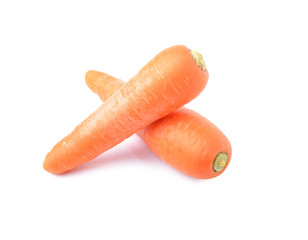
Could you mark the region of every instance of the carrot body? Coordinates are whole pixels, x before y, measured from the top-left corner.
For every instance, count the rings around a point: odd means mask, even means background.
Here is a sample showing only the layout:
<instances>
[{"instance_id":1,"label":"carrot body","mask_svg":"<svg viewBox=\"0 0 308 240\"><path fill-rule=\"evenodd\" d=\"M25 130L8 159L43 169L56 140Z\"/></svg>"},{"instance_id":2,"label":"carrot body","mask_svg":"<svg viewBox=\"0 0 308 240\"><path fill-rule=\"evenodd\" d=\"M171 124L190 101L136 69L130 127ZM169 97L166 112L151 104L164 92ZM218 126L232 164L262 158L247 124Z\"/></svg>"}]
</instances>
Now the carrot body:
<instances>
[{"instance_id":1,"label":"carrot body","mask_svg":"<svg viewBox=\"0 0 308 240\"><path fill-rule=\"evenodd\" d=\"M128 82L118 91L114 93L111 97L68 135L53 147L46 157L43 166L46 170L52 173L63 173L93 159L104 152L121 142L137 131L145 127L160 118L165 116L195 98L203 90L207 83L208 77L208 72L201 69L192 56L190 50L184 46L176 46L165 49L161 52L147 64Z\"/></svg>"},{"instance_id":2,"label":"carrot body","mask_svg":"<svg viewBox=\"0 0 308 240\"><path fill-rule=\"evenodd\" d=\"M197 113L183 107L156 121L138 132L137 133L154 153L167 163L173 167L184 173L194 177L203 179L216 177L222 173L226 168L230 161L232 152L231 146L229 141L223 133L211 122ZM110 98L124 83L124 82L109 75L101 72L93 71L89 71L86 75L86 82L89 88L99 96L103 102ZM220 171L213 171L213 162L215 158L220 152L226 153L228 157L227 165Z\"/></svg>"}]
</instances>

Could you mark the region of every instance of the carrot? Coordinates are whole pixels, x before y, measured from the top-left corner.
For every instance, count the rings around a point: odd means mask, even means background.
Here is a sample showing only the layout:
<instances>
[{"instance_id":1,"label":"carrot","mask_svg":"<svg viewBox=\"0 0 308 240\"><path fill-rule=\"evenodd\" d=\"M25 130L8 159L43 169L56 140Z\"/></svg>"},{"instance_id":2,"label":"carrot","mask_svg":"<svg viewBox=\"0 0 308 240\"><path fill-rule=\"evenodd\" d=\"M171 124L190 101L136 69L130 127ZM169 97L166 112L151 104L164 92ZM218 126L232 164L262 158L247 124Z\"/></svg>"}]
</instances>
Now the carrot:
<instances>
[{"instance_id":1,"label":"carrot","mask_svg":"<svg viewBox=\"0 0 308 240\"><path fill-rule=\"evenodd\" d=\"M229 141L223 133L211 122L197 113L183 107L156 121L137 133L145 142L153 152L168 164L182 172L193 177L205 179L216 177L222 173L226 168L230 161L232 152L231 146ZM86 75L86 82L89 88L94 92L104 101L111 97L124 83L124 82L109 75L101 72L93 71L89 71Z\"/></svg>"},{"instance_id":2,"label":"carrot","mask_svg":"<svg viewBox=\"0 0 308 240\"><path fill-rule=\"evenodd\" d=\"M167 115L193 99L203 90L207 83L208 79L208 72L204 67L204 63L200 54L190 51L187 47L179 45L165 49L156 56L148 63L132 78L121 89L115 93L102 105L86 119L81 123L67 136L54 146L52 150L48 153L43 164L44 169L52 173L63 173L91 160L126 139L134 133L150 124L158 119Z\"/></svg>"}]
</instances>

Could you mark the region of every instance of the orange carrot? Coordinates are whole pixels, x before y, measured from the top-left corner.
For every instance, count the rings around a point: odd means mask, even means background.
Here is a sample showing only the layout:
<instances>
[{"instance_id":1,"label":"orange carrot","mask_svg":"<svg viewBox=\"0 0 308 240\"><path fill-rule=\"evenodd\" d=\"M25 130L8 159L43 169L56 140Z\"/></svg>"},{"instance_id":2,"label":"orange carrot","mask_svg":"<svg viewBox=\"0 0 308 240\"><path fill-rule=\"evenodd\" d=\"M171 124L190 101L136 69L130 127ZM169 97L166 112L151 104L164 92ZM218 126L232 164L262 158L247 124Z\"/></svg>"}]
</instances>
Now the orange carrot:
<instances>
[{"instance_id":1,"label":"orange carrot","mask_svg":"<svg viewBox=\"0 0 308 240\"><path fill-rule=\"evenodd\" d=\"M186 108L182 107L176 111L156 121L137 133L154 153L167 163L182 172L191 176L204 179L216 177L222 173L230 162L232 151L230 143L224 134L211 122L197 113ZM89 71L86 75L86 82L89 88L94 92L104 101L111 97L124 83L124 82L109 75L101 72L93 71Z\"/></svg>"},{"instance_id":2,"label":"orange carrot","mask_svg":"<svg viewBox=\"0 0 308 240\"><path fill-rule=\"evenodd\" d=\"M63 173L93 159L104 152L126 139L134 133L150 124L158 119L167 115L193 99L203 90L207 83L208 79L208 72L204 68L204 64L200 54L190 51L187 47L178 45L168 48L162 51L147 64L128 82L85 120L80 124L67 136L54 146L52 150L48 153L43 164L44 169L52 173Z\"/></svg>"}]
</instances>

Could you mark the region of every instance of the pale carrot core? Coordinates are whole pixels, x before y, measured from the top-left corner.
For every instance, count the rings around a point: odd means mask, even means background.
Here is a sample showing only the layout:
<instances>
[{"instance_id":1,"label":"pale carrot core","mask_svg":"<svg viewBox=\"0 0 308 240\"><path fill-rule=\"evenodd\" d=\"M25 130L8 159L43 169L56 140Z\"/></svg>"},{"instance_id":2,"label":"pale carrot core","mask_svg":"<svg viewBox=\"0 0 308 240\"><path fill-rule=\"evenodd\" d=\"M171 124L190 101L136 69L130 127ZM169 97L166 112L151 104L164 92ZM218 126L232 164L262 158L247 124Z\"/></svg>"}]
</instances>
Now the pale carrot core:
<instances>
[{"instance_id":1,"label":"pale carrot core","mask_svg":"<svg viewBox=\"0 0 308 240\"><path fill-rule=\"evenodd\" d=\"M199 53L195 50L194 50L190 51L190 52L193 58L200 68L204 71L205 71L206 67L205 62L204 62L202 54Z\"/></svg>"},{"instance_id":2,"label":"pale carrot core","mask_svg":"<svg viewBox=\"0 0 308 240\"><path fill-rule=\"evenodd\" d=\"M219 172L223 170L227 163L228 159L228 157L226 153L225 152L221 152L217 154L213 162L213 163L212 167L215 172Z\"/></svg>"},{"instance_id":3,"label":"pale carrot core","mask_svg":"<svg viewBox=\"0 0 308 240\"><path fill-rule=\"evenodd\" d=\"M226 165L226 161L222 159L222 160L219 161L218 166L220 167L224 167Z\"/></svg>"}]
</instances>

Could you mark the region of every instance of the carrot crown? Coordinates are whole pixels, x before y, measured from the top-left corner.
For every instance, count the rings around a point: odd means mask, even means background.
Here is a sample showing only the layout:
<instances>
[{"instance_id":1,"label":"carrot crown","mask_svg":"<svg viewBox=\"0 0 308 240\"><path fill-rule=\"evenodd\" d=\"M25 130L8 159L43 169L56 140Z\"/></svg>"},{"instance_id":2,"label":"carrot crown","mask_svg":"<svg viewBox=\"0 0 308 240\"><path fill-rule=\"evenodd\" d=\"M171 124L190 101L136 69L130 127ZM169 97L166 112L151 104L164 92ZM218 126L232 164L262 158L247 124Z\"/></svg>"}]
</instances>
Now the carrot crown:
<instances>
[{"instance_id":1,"label":"carrot crown","mask_svg":"<svg viewBox=\"0 0 308 240\"><path fill-rule=\"evenodd\" d=\"M228 159L228 157L226 153L225 152L222 152L218 153L214 160L213 165L213 167L212 165L214 171L217 172L218 172L222 171L225 167L227 163Z\"/></svg>"},{"instance_id":2,"label":"carrot crown","mask_svg":"<svg viewBox=\"0 0 308 240\"><path fill-rule=\"evenodd\" d=\"M206 67L205 62L204 62L202 54L198 53L196 50L192 50L191 53L192 56L195 61L202 70L205 71Z\"/></svg>"}]
</instances>

